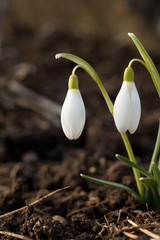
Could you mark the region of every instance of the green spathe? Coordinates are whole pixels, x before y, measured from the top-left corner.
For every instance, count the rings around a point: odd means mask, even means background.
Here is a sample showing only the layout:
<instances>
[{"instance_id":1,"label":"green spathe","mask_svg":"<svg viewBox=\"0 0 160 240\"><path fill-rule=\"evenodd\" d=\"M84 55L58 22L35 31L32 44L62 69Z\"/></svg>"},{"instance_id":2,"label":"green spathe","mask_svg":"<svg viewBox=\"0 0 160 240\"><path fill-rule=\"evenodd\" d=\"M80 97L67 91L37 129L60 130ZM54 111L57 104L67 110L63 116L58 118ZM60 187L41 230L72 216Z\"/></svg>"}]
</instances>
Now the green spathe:
<instances>
[{"instance_id":1,"label":"green spathe","mask_svg":"<svg viewBox=\"0 0 160 240\"><path fill-rule=\"evenodd\" d=\"M79 85L78 78L76 74L72 74L69 78L68 84L68 88L71 89L79 89Z\"/></svg>"},{"instance_id":2,"label":"green spathe","mask_svg":"<svg viewBox=\"0 0 160 240\"><path fill-rule=\"evenodd\" d=\"M123 80L129 82L133 82L134 80L134 72L132 68L130 67L128 67L125 69L124 76Z\"/></svg>"}]
</instances>

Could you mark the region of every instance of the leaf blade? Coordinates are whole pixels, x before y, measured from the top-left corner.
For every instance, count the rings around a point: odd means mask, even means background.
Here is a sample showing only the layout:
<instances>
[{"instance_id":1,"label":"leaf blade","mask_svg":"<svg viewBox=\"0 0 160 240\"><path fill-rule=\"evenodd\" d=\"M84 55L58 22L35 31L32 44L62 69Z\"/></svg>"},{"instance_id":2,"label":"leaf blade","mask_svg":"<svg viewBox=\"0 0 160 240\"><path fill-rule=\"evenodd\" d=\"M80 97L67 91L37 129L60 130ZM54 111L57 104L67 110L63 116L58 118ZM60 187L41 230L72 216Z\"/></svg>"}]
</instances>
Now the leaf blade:
<instances>
[{"instance_id":1,"label":"leaf blade","mask_svg":"<svg viewBox=\"0 0 160 240\"><path fill-rule=\"evenodd\" d=\"M157 184L157 190L160 197L160 171L155 163L154 165L153 163L153 169L152 170L156 180Z\"/></svg>"},{"instance_id":2,"label":"leaf blade","mask_svg":"<svg viewBox=\"0 0 160 240\"><path fill-rule=\"evenodd\" d=\"M58 59L62 57L63 58L65 58L81 66L81 68L82 68L86 71L87 71L90 76L97 82L95 76L98 77L97 73L95 71L90 64L81 58L73 54L67 53L57 53L55 56L56 59Z\"/></svg>"},{"instance_id":3,"label":"leaf blade","mask_svg":"<svg viewBox=\"0 0 160 240\"><path fill-rule=\"evenodd\" d=\"M133 162L132 162L128 159L118 154L116 154L116 158L124 162L128 165L132 167L132 168L136 168L137 169L146 176L152 178L153 178L152 174L147 171L143 168L141 167L137 164Z\"/></svg>"},{"instance_id":4,"label":"leaf blade","mask_svg":"<svg viewBox=\"0 0 160 240\"><path fill-rule=\"evenodd\" d=\"M120 188L130 193L131 194L132 194L135 199L140 201L140 198L137 193L128 187L122 184L109 181L103 180L96 178L85 175L81 173L80 176L85 179L90 181L96 183L107 186L115 187Z\"/></svg>"}]
</instances>

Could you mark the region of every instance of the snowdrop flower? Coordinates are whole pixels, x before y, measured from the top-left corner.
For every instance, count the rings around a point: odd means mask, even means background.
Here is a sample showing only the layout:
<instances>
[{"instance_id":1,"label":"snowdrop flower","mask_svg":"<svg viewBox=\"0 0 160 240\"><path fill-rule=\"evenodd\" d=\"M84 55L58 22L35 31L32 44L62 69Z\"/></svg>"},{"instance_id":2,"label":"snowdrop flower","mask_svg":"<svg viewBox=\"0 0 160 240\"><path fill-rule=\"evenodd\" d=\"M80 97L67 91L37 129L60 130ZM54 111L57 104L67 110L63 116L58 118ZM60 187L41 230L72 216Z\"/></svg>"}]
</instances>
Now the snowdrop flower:
<instances>
[{"instance_id":1,"label":"snowdrop flower","mask_svg":"<svg viewBox=\"0 0 160 240\"><path fill-rule=\"evenodd\" d=\"M86 116L85 112L85 108L78 86L78 79L76 75L74 74L72 74L69 79L69 85L68 83L69 88L64 102L62 107L61 114L61 120L62 128L67 138L68 138L71 140L79 138L83 130L85 123Z\"/></svg>"},{"instance_id":2,"label":"snowdrop flower","mask_svg":"<svg viewBox=\"0 0 160 240\"><path fill-rule=\"evenodd\" d=\"M141 110L141 105L140 100L134 81L134 73L132 68L129 67L125 69L124 76L124 80L122 84L121 88L117 96L114 104L113 113L115 124L119 132L122 133L126 132L128 129L131 134L135 132L138 126L140 120Z\"/></svg>"}]
</instances>

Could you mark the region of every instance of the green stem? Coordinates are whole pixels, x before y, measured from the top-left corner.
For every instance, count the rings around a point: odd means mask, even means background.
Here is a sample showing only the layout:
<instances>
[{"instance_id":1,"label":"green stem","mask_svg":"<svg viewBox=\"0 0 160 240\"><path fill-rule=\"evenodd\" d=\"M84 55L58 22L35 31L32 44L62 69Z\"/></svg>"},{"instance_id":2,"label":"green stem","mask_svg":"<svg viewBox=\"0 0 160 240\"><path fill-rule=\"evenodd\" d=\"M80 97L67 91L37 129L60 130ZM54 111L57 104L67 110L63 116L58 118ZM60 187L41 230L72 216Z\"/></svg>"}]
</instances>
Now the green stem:
<instances>
[{"instance_id":1,"label":"green stem","mask_svg":"<svg viewBox=\"0 0 160 240\"><path fill-rule=\"evenodd\" d=\"M106 102L109 108L109 110L113 117L113 104L103 85L97 74L96 73L95 80ZM136 163L136 160L130 143L126 133L121 133L121 136L122 138L126 149L130 160L131 161L135 163ZM142 199L144 195L144 189L142 184L139 180L140 176L140 174L138 170L132 167L133 171L137 185L138 190L141 197ZM83 68L84 70L86 69L84 68Z\"/></svg>"},{"instance_id":2,"label":"green stem","mask_svg":"<svg viewBox=\"0 0 160 240\"><path fill-rule=\"evenodd\" d=\"M74 68L75 70L79 67L80 67L86 71L93 79L97 84L104 98L109 110L113 117L113 104L101 81L94 69L91 66L91 65L86 62L86 61L75 55L66 53L58 53L60 54L56 54L56 59L62 57L70 60L79 65ZM128 154L130 161L136 163L136 160L131 146L128 138L126 134L122 132L121 136L122 138ZM144 196L144 191L142 183L139 181L140 175L139 171L137 169L133 168L133 170L137 186L139 193L142 199Z\"/></svg>"},{"instance_id":3,"label":"green stem","mask_svg":"<svg viewBox=\"0 0 160 240\"><path fill-rule=\"evenodd\" d=\"M160 98L160 77L156 67L153 62L152 60L143 46L137 37L132 33L128 33L128 34L131 38L138 50L146 64L147 68L147 70L148 70L150 74L156 89L159 96Z\"/></svg>"},{"instance_id":4,"label":"green stem","mask_svg":"<svg viewBox=\"0 0 160 240\"><path fill-rule=\"evenodd\" d=\"M156 159L157 160L160 149L160 119L159 122L159 127L157 135L157 137L153 153L149 168L149 172L151 173L153 168L153 164L156 163Z\"/></svg>"},{"instance_id":5,"label":"green stem","mask_svg":"<svg viewBox=\"0 0 160 240\"><path fill-rule=\"evenodd\" d=\"M136 163L136 160L130 143L126 133L121 133L121 136L122 138L126 149L130 160L131 161L135 163ZM102 83L98 77L97 81L96 81L99 87L106 102L108 103L109 100L110 109L109 109L113 117L113 104L106 91ZM141 197L142 199L144 196L144 189L142 184L139 180L140 176L140 174L138 170L134 168L133 169L132 167L135 178L138 190Z\"/></svg>"},{"instance_id":6,"label":"green stem","mask_svg":"<svg viewBox=\"0 0 160 240\"><path fill-rule=\"evenodd\" d=\"M147 66L144 61L143 61L140 59L134 58L136 59L133 59L129 62L128 67L132 67L130 66L135 62L139 62L140 63L148 70Z\"/></svg>"},{"instance_id":7,"label":"green stem","mask_svg":"<svg viewBox=\"0 0 160 240\"><path fill-rule=\"evenodd\" d=\"M82 66L78 65L76 65L72 71L72 74L75 74L75 71Z\"/></svg>"},{"instance_id":8,"label":"green stem","mask_svg":"<svg viewBox=\"0 0 160 240\"><path fill-rule=\"evenodd\" d=\"M113 104L110 98L103 85L101 81L98 76L98 74L95 79L96 82L104 98L106 103L107 103L108 108L111 114L113 115Z\"/></svg>"},{"instance_id":9,"label":"green stem","mask_svg":"<svg viewBox=\"0 0 160 240\"><path fill-rule=\"evenodd\" d=\"M128 134L122 133L121 132L121 136L122 138L126 149L130 160L131 162L136 163L136 160L134 155L133 150L130 143L128 138L127 135ZM142 184L139 180L140 176L140 174L138 170L134 168L132 168L134 173L135 178L138 190L141 197L142 199L144 196L144 189Z\"/></svg>"}]
</instances>

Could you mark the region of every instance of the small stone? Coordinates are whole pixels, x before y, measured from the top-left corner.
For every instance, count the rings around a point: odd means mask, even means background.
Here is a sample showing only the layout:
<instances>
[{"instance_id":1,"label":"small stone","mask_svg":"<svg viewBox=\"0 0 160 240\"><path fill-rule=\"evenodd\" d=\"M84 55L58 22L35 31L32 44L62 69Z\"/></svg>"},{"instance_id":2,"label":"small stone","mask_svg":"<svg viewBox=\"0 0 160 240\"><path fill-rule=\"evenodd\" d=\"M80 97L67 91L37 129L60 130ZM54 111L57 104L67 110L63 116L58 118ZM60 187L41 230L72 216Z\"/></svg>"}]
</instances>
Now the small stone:
<instances>
[{"instance_id":1,"label":"small stone","mask_svg":"<svg viewBox=\"0 0 160 240\"><path fill-rule=\"evenodd\" d=\"M82 191L79 193L81 197L87 197L87 193L84 191Z\"/></svg>"},{"instance_id":2,"label":"small stone","mask_svg":"<svg viewBox=\"0 0 160 240\"><path fill-rule=\"evenodd\" d=\"M89 173L93 173L91 174L96 173L96 168L92 166L92 167L89 168Z\"/></svg>"},{"instance_id":3,"label":"small stone","mask_svg":"<svg viewBox=\"0 0 160 240\"><path fill-rule=\"evenodd\" d=\"M100 201L99 197L90 197L88 203L89 206L92 206L98 204Z\"/></svg>"},{"instance_id":4,"label":"small stone","mask_svg":"<svg viewBox=\"0 0 160 240\"><path fill-rule=\"evenodd\" d=\"M32 151L29 151L25 153L24 154L22 158L22 161L28 163L34 162L38 161L38 156L36 152Z\"/></svg>"},{"instance_id":5,"label":"small stone","mask_svg":"<svg viewBox=\"0 0 160 240\"><path fill-rule=\"evenodd\" d=\"M47 234L48 230L48 226L45 225L41 228L43 228L43 233L46 234Z\"/></svg>"},{"instance_id":6,"label":"small stone","mask_svg":"<svg viewBox=\"0 0 160 240\"><path fill-rule=\"evenodd\" d=\"M56 222L57 221L61 223L61 224L65 226L66 224L67 226L67 220L63 217L59 215L54 215L52 218L52 222Z\"/></svg>"},{"instance_id":7,"label":"small stone","mask_svg":"<svg viewBox=\"0 0 160 240\"><path fill-rule=\"evenodd\" d=\"M101 157L99 160L99 162L101 166L101 167L105 167L106 165L106 158L105 157Z\"/></svg>"},{"instance_id":8,"label":"small stone","mask_svg":"<svg viewBox=\"0 0 160 240\"><path fill-rule=\"evenodd\" d=\"M41 223L39 219L35 224L32 229L35 230L36 228L41 226Z\"/></svg>"}]
</instances>

